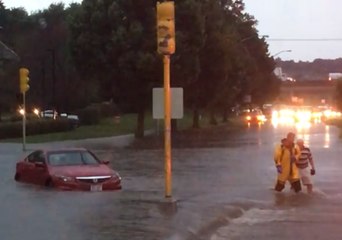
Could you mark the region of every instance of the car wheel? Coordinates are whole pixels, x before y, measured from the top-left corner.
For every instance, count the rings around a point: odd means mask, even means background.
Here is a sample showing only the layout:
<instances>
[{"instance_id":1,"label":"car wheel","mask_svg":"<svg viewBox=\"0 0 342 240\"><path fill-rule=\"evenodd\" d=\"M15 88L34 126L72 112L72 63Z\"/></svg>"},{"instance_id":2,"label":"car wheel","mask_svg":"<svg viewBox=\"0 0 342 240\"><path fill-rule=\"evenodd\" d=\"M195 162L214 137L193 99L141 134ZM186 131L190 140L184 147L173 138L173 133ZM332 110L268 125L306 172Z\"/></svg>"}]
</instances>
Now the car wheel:
<instances>
[{"instance_id":1,"label":"car wheel","mask_svg":"<svg viewBox=\"0 0 342 240\"><path fill-rule=\"evenodd\" d=\"M14 177L15 181L19 181L20 179L20 174L18 173L16 173Z\"/></svg>"},{"instance_id":2,"label":"car wheel","mask_svg":"<svg viewBox=\"0 0 342 240\"><path fill-rule=\"evenodd\" d=\"M53 188L54 186L52 179L50 179L50 178L46 180L45 185L45 186L49 188Z\"/></svg>"}]
</instances>

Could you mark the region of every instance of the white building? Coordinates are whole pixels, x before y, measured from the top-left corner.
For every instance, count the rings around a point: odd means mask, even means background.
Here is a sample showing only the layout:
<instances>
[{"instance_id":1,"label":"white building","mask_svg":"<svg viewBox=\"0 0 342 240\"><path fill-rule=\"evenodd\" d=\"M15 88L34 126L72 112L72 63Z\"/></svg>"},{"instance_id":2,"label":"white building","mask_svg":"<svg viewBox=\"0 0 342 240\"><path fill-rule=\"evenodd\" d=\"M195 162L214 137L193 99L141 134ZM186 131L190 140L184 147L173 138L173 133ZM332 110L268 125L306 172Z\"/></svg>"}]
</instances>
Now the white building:
<instances>
[{"instance_id":1,"label":"white building","mask_svg":"<svg viewBox=\"0 0 342 240\"><path fill-rule=\"evenodd\" d=\"M289 81L293 82L297 81L295 79L288 76L287 75L287 74L282 72L282 68L280 67L276 67L274 70L274 74L280 79L283 81Z\"/></svg>"},{"instance_id":2,"label":"white building","mask_svg":"<svg viewBox=\"0 0 342 240\"><path fill-rule=\"evenodd\" d=\"M335 80L342 79L342 73L329 73L329 81Z\"/></svg>"}]
</instances>

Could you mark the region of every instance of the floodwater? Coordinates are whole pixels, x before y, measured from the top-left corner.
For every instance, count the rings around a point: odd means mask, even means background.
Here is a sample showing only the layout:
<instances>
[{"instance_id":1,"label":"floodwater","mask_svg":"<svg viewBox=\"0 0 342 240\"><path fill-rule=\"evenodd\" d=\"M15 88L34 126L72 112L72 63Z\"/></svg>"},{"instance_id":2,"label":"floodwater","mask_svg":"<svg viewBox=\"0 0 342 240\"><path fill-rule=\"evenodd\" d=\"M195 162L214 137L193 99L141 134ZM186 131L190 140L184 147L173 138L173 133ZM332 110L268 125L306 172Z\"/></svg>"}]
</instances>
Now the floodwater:
<instances>
[{"instance_id":1,"label":"floodwater","mask_svg":"<svg viewBox=\"0 0 342 240\"><path fill-rule=\"evenodd\" d=\"M123 177L123 190L112 192L61 192L15 182L13 178L16 160L22 155L18 150L18 146L1 145L0 160L0 199L1 203L0 232L1 239L8 240L24 239L31 240L50 239L96 240L123 239L166 239L170 240L187 239L293 239L297 238L308 239L341 239L342 209L342 195L341 176L342 162L340 158L342 151L338 128L318 124L310 128L276 127L267 124L262 126L252 126L237 133L222 132L215 137L201 139L201 147L185 146L173 149L173 195L177 202L177 209L166 207L163 198L164 192L163 153L161 149L118 148L94 150L101 158L111 160L111 164ZM276 173L273 163L273 147L289 131L295 131L299 137L304 139L311 149L316 163L317 174L314 178L314 192L311 196L304 192L299 194L292 193L288 185L283 193L275 193L272 188L275 181Z\"/></svg>"}]
</instances>

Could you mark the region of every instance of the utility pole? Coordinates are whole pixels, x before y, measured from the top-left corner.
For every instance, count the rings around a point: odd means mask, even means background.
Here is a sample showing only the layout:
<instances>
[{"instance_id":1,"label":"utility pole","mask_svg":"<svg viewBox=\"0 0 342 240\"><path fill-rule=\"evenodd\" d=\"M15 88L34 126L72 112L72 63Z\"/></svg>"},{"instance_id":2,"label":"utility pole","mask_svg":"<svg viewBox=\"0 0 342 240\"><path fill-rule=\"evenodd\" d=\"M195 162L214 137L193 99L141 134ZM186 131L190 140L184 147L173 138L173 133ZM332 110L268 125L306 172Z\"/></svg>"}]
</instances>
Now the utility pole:
<instances>
[{"instance_id":1,"label":"utility pole","mask_svg":"<svg viewBox=\"0 0 342 240\"><path fill-rule=\"evenodd\" d=\"M29 89L29 70L26 68L20 68L19 71L19 83L20 91L23 95L23 101L22 124L22 128L23 146L23 151L27 150L26 149L26 93Z\"/></svg>"},{"instance_id":2,"label":"utility pole","mask_svg":"<svg viewBox=\"0 0 342 240\"><path fill-rule=\"evenodd\" d=\"M172 198L172 171L171 148L171 107L170 84L170 57L175 51L175 39L174 6L174 1L166 1L161 3L157 2L157 36L158 52L163 55L164 75L164 146L165 168L165 198Z\"/></svg>"}]
</instances>

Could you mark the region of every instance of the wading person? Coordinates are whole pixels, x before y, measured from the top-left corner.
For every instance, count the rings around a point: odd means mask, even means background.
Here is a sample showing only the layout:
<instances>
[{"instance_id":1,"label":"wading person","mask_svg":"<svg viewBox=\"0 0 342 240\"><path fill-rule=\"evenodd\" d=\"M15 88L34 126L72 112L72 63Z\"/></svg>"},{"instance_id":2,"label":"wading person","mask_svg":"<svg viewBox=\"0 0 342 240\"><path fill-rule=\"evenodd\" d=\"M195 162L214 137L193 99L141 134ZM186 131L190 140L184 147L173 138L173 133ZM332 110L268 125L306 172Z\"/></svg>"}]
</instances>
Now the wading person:
<instances>
[{"instance_id":1,"label":"wading person","mask_svg":"<svg viewBox=\"0 0 342 240\"><path fill-rule=\"evenodd\" d=\"M291 132L287 134L287 138L283 139L280 145L276 146L274 154L274 159L276 167L278 173L276 185L274 190L281 192L285 187L286 182L289 181L292 189L296 192L301 191L301 186L299 172L296 164L299 158L300 154L300 150L298 146L294 144L295 134Z\"/></svg>"},{"instance_id":2,"label":"wading person","mask_svg":"<svg viewBox=\"0 0 342 240\"><path fill-rule=\"evenodd\" d=\"M299 174L303 185L307 187L307 192L312 194L313 186L311 175L315 175L315 168L314 163L310 149L306 146L305 147L304 142L301 138L297 140L297 145L299 146L301 153L299 159L296 164L299 170ZM310 170L309 168L309 164L311 168Z\"/></svg>"}]
</instances>

